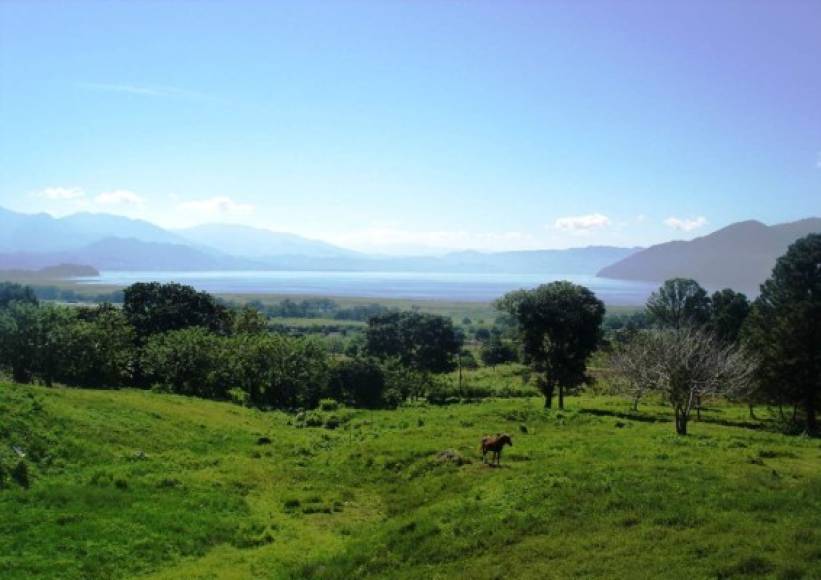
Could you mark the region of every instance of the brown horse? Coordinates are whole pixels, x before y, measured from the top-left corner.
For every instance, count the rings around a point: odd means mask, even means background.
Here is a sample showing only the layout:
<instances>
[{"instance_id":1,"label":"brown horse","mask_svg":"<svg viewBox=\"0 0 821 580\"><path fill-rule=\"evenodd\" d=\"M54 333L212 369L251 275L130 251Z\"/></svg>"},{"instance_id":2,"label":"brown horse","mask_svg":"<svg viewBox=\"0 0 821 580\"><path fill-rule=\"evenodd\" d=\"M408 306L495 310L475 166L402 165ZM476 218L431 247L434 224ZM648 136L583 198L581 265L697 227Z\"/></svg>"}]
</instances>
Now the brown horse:
<instances>
[{"instance_id":1,"label":"brown horse","mask_svg":"<svg viewBox=\"0 0 821 580\"><path fill-rule=\"evenodd\" d=\"M486 456L488 452L494 453L495 462L496 466L500 465L501 452L505 445L513 446L511 438L508 434L499 433L495 436L486 436L481 439L481 447L483 463L486 463ZM494 463L491 460L491 465Z\"/></svg>"}]
</instances>

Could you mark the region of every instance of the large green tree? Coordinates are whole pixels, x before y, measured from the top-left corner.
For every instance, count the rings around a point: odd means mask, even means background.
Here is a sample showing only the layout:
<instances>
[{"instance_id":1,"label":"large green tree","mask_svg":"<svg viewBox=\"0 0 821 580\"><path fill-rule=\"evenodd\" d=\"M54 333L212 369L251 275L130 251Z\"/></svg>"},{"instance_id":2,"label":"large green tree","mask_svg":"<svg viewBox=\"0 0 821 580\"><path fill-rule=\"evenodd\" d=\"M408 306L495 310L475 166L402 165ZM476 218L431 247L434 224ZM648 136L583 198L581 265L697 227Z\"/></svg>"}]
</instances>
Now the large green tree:
<instances>
[{"instance_id":1,"label":"large green tree","mask_svg":"<svg viewBox=\"0 0 821 580\"><path fill-rule=\"evenodd\" d=\"M20 383L28 383L32 381L35 375L40 344L40 315L38 306L28 302L11 301L6 308L0 309L0 365L10 370L13 381Z\"/></svg>"},{"instance_id":2,"label":"large green tree","mask_svg":"<svg viewBox=\"0 0 821 580\"><path fill-rule=\"evenodd\" d=\"M710 318L707 326L722 342L730 344L738 341L742 327L749 313L751 305L745 294L727 288L713 293L711 299L711 309Z\"/></svg>"},{"instance_id":3,"label":"large green tree","mask_svg":"<svg viewBox=\"0 0 821 580\"><path fill-rule=\"evenodd\" d=\"M784 256L779 258L770 278L761 286L760 296L756 299L744 330L748 343L757 353L760 359L758 382L765 397L777 403L788 402L803 408L807 432L818 433L817 415L821 397L821 234L812 234L793 243Z\"/></svg>"},{"instance_id":4,"label":"large green tree","mask_svg":"<svg viewBox=\"0 0 821 580\"><path fill-rule=\"evenodd\" d=\"M454 327L451 319L436 315L411 311L386 313L369 319L366 334L366 352L378 358L397 358L405 365L419 372L426 373L440 373L452 371L456 368L456 358L461 346L461 340Z\"/></svg>"},{"instance_id":5,"label":"large green tree","mask_svg":"<svg viewBox=\"0 0 821 580\"><path fill-rule=\"evenodd\" d=\"M202 327L217 333L229 333L231 328L232 318L227 308L217 302L213 296L205 292L200 292L189 286L173 283L163 284L155 283L135 283L124 290L124 298L123 311L129 322L134 328L140 341L151 335L191 327Z\"/></svg>"},{"instance_id":6,"label":"large green tree","mask_svg":"<svg viewBox=\"0 0 821 580\"><path fill-rule=\"evenodd\" d=\"M13 302L22 302L36 305L38 301L31 287L9 282L0 282L0 308L4 308Z\"/></svg>"},{"instance_id":7,"label":"large green tree","mask_svg":"<svg viewBox=\"0 0 821 580\"><path fill-rule=\"evenodd\" d=\"M557 281L529 290L521 290L509 293L496 302L496 307L511 314L518 323L519 334L526 360L542 377L540 385L545 398L545 407L551 407L554 391L558 386L559 408L563 408L565 390L579 386L589 380L586 370L588 358L598 348L601 338L601 326L605 311L604 305L588 288L566 281Z\"/></svg>"},{"instance_id":8,"label":"large green tree","mask_svg":"<svg viewBox=\"0 0 821 580\"><path fill-rule=\"evenodd\" d=\"M651 322L660 327L678 329L691 325L698 326L707 323L710 317L710 299L705 289L692 279L676 278L665 281L659 289L651 294L646 305L646 310Z\"/></svg>"}]
</instances>

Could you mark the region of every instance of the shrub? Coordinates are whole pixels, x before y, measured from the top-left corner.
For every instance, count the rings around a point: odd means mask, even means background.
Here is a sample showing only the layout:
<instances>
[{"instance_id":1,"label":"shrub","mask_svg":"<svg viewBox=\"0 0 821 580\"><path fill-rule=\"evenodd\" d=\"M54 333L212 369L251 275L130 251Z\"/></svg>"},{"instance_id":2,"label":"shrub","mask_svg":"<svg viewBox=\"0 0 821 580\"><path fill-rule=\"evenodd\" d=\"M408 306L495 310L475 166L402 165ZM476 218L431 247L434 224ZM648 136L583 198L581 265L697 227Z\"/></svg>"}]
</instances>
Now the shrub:
<instances>
[{"instance_id":1,"label":"shrub","mask_svg":"<svg viewBox=\"0 0 821 580\"><path fill-rule=\"evenodd\" d=\"M333 399L328 398L319 400L319 409L323 411L333 411L338 410L340 406L339 402Z\"/></svg>"},{"instance_id":2,"label":"shrub","mask_svg":"<svg viewBox=\"0 0 821 580\"><path fill-rule=\"evenodd\" d=\"M30 477L27 464L21 460L17 464L11 471L11 477L17 484L26 489L30 487Z\"/></svg>"},{"instance_id":3,"label":"shrub","mask_svg":"<svg viewBox=\"0 0 821 580\"><path fill-rule=\"evenodd\" d=\"M357 357L349 360L340 361L331 368L328 384L328 394L334 398L356 407L376 408L386 406L384 398L386 383L384 371L375 360L366 358Z\"/></svg>"}]
</instances>

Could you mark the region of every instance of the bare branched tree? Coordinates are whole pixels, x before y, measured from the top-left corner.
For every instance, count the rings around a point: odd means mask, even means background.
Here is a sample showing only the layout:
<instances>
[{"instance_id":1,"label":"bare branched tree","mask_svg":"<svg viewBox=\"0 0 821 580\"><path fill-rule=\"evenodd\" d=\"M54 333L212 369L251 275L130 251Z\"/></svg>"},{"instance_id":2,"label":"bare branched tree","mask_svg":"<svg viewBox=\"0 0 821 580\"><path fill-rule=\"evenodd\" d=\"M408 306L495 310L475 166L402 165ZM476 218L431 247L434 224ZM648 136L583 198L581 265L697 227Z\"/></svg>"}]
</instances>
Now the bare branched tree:
<instances>
[{"instance_id":1,"label":"bare branched tree","mask_svg":"<svg viewBox=\"0 0 821 580\"><path fill-rule=\"evenodd\" d=\"M649 391L658 391L674 407L676 419L676 433L683 435L687 433L687 424L692 408L698 399L718 395L738 395L750 386L756 366L755 361L740 347L724 344L709 332L691 327L677 329L653 330L641 333L619 351L614 359L617 372L630 384L629 391L634 398L634 406L642 394Z\"/></svg>"}]
</instances>

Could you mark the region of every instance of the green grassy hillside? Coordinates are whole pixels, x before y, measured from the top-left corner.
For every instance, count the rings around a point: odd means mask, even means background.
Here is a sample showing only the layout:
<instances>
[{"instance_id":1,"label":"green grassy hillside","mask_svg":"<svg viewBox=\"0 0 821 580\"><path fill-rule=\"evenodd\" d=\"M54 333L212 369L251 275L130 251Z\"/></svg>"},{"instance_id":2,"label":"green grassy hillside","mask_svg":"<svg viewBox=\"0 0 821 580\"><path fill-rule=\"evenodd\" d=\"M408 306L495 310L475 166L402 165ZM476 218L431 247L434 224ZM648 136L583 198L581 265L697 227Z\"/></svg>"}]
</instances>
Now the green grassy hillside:
<instances>
[{"instance_id":1,"label":"green grassy hillside","mask_svg":"<svg viewBox=\"0 0 821 580\"><path fill-rule=\"evenodd\" d=\"M306 418L246 409L234 405L131 390L105 391L50 389L0 384L0 461L6 467L5 487L0 490L0 578L56 577L269 578L314 577L474 578L661 577L821 577L821 441L772 433L746 424L744 408L714 407L686 438L676 437L663 407L646 407L631 417L624 401L607 398L570 398L569 410L545 412L536 397L441 407L413 407L392 411L325 411L307 417L308 424L335 415L339 428L305 427ZM482 433L511 432L515 446L506 450L501 469L482 466L477 447ZM21 460L29 467L30 487L24 490L9 473ZM449 448L465 459L463 464L438 455Z\"/></svg>"}]
</instances>

